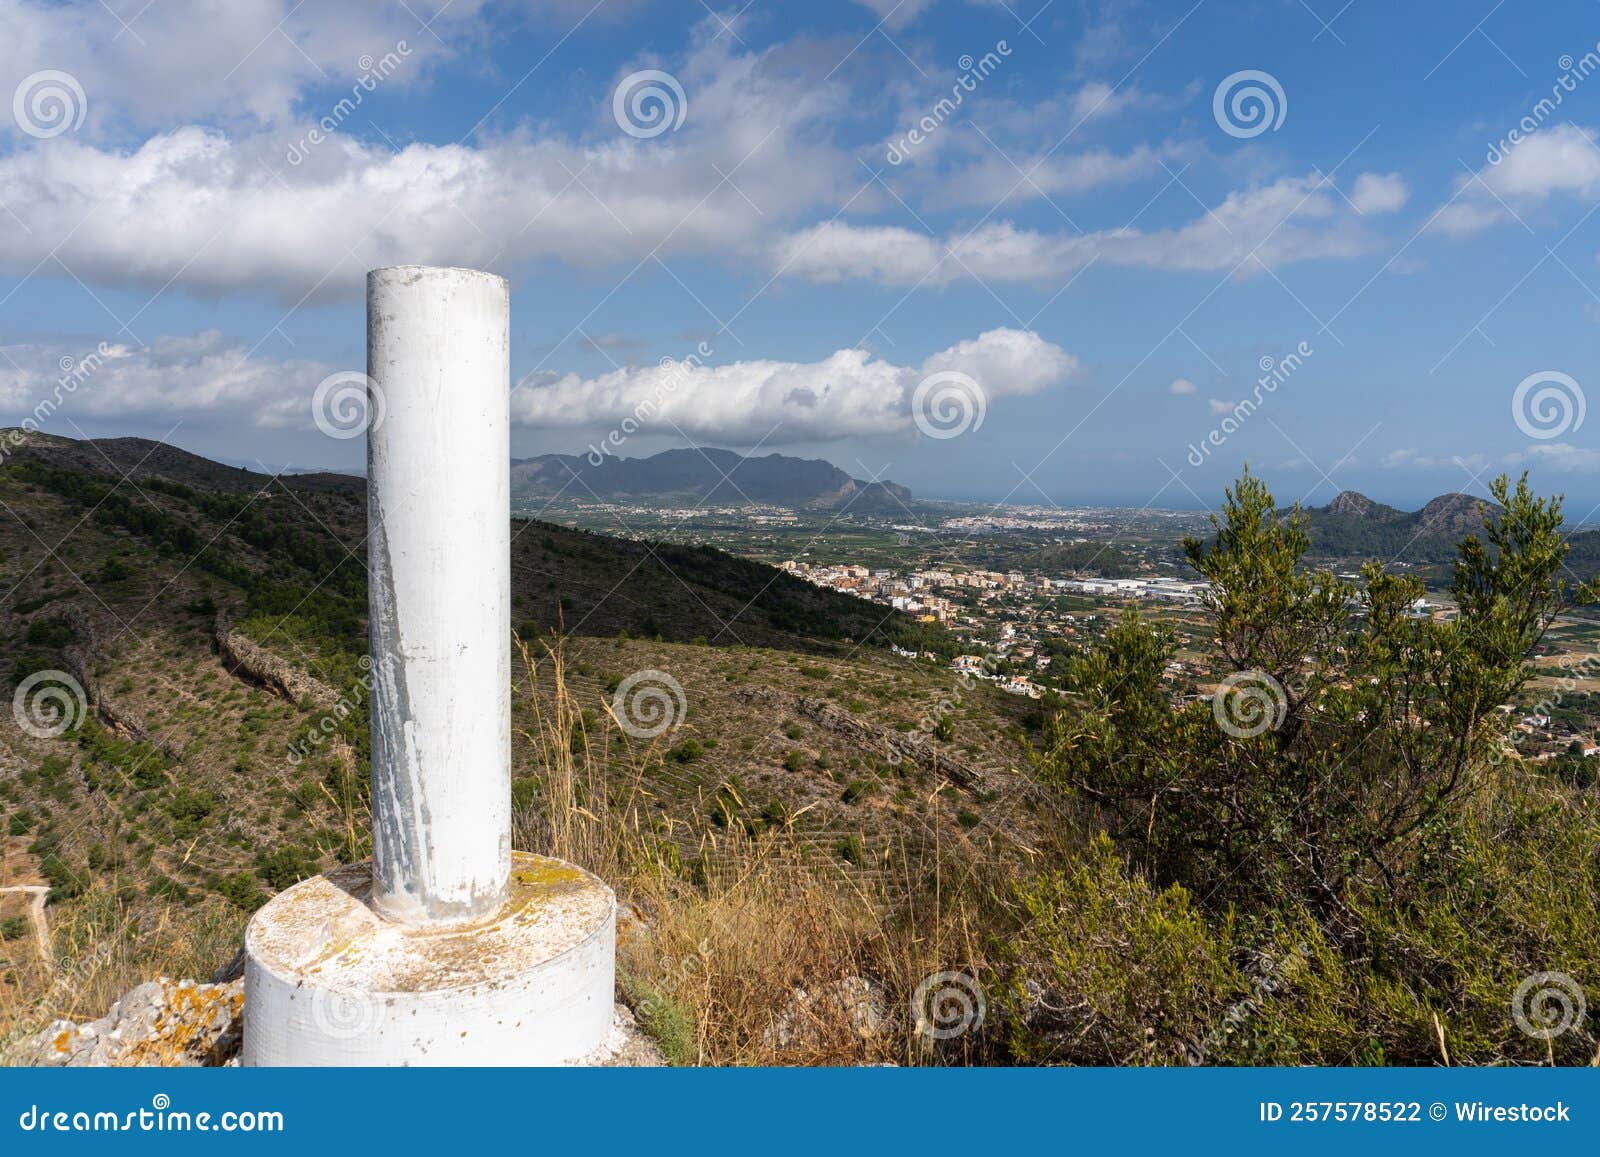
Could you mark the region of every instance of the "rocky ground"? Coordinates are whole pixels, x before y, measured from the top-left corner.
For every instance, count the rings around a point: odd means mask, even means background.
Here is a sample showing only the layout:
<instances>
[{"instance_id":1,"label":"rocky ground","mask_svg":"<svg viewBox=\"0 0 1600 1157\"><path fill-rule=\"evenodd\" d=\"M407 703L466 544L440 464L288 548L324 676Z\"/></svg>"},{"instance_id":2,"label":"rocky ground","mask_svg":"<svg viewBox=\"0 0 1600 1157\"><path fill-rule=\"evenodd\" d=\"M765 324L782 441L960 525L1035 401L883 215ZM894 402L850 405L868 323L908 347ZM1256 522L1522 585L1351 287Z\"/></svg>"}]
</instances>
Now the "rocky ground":
<instances>
[{"instance_id":1,"label":"rocky ground","mask_svg":"<svg viewBox=\"0 0 1600 1157\"><path fill-rule=\"evenodd\" d=\"M208 1067L237 1065L243 1037L246 1012L242 978L218 984L160 978L138 986L118 1000L105 1016L90 1022L56 1021L44 1031L13 1046L0 1060L12 1065L52 1067L128 1067L143 1066ZM608 1067L651 1067L665 1064L660 1053L625 1006L618 1004L611 1034L601 1049L580 1063Z\"/></svg>"}]
</instances>

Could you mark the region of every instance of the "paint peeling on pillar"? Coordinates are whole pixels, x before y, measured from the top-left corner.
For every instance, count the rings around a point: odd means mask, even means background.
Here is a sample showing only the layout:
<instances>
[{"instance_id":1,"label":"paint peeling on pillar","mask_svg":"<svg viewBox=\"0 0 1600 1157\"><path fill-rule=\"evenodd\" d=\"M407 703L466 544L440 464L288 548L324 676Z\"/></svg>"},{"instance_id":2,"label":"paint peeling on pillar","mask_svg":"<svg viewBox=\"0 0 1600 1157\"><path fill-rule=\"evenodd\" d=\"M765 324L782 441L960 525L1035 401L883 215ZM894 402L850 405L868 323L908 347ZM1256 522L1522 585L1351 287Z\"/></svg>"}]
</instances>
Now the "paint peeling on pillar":
<instances>
[{"instance_id":1,"label":"paint peeling on pillar","mask_svg":"<svg viewBox=\"0 0 1600 1157\"><path fill-rule=\"evenodd\" d=\"M412 923L426 923L426 906L422 899L424 890L411 884L423 878L429 859L429 818L425 801L416 789L414 761L407 749L404 736L412 716L407 687L404 648L398 631L394 589L379 493L369 486L369 583L384 595L370 599L370 648L373 661L372 766L391 770L372 776L374 873L384 876L375 886L391 911L413 910Z\"/></svg>"},{"instance_id":2,"label":"paint peeling on pillar","mask_svg":"<svg viewBox=\"0 0 1600 1157\"><path fill-rule=\"evenodd\" d=\"M374 670L373 745L374 904L387 918L418 926L478 920L505 901L510 856L509 295L503 278L471 270L401 267L369 273L368 376L384 420L368 431L370 637Z\"/></svg>"}]
</instances>

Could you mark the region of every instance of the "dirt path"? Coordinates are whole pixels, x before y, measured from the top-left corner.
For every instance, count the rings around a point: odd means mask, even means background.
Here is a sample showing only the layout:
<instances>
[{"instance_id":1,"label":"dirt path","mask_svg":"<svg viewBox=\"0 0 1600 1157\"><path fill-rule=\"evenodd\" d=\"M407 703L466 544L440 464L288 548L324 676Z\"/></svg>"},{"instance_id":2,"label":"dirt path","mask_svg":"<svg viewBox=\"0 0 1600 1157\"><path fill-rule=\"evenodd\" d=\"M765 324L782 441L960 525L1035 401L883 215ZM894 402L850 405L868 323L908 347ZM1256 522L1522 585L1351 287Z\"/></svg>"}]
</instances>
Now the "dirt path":
<instances>
[{"instance_id":1,"label":"dirt path","mask_svg":"<svg viewBox=\"0 0 1600 1157\"><path fill-rule=\"evenodd\" d=\"M48 885L23 885L10 887L0 887L0 895L11 893L21 893L30 895L29 914L34 928L37 946L42 959L47 966L53 967L53 958L46 914L46 903L49 891Z\"/></svg>"}]
</instances>

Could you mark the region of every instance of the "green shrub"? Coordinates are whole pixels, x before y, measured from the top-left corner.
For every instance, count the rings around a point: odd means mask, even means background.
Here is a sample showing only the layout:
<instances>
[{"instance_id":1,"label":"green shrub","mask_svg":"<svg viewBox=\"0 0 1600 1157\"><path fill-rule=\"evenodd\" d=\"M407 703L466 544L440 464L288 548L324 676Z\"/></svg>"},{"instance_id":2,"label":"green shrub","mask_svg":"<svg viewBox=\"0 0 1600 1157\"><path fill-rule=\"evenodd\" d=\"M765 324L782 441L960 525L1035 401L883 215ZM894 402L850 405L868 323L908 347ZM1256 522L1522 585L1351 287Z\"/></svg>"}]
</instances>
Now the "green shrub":
<instances>
[{"instance_id":1,"label":"green shrub","mask_svg":"<svg viewBox=\"0 0 1600 1157\"><path fill-rule=\"evenodd\" d=\"M49 901L55 903L72 899L84 893L92 881L87 869L77 868L56 852L52 851L43 855L40 862L40 870L50 886Z\"/></svg>"},{"instance_id":2,"label":"green shrub","mask_svg":"<svg viewBox=\"0 0 1600 1157\"><path fill-rule=\"evenodd\" d=\"M225 878L219 883L217 890L221 895L246 912L253 912L266 902L266 896L261 890L257 878L253 872L248 870L242 870Z\"/></svg>"},{"instance_id":3,"label":"green shrub","mask_svg":"<svg viewBox=\"0 0 1600 1157\"><path fill-rule=\"evenodd\" d=\"M304 879L316 875L320 870L320 858L314 850L296 845L288 845L258 856L256 860L257 875L275 890L281 891Z\"/></svg>"},{"instance_id":4,"label":"green shrub","mask_svg":"<svg viewBox=\"0 0 1600 1157\"><path fill-rule=\"evenodd\" d=\"M511 795L513 814L527 811L537 799L540 791L540 782L536 777L523 776L513 778Z\"/></svg>"},{"instance_id":5,"label":"green shrub","mask_svg":"<svg viewBox=\"0 0 1600 1157\"><path fill-rule=\"evenodd\" d=\"M685 1003L654 985L634 980L625 973L619 973L619 982L632 1003L640 1025L656 1044L669 1065L684 1066L696 1064L699 1055L698 1038L693 1012Z\"/></svg>"},{"instance_id":6,"label":"green shrub","mask_svg":"<svg viewBox=\"0 0 1600 1157\"><path fill-rule=\"evenodd\" d=\"M1186 1063L1195 1044L1206 1039L1234 1003L1250 991L1245 977L1229 962L1230 926L1225 920L1215 933L1182 886L1159 889L1126 868L1108 836L1093 840L1078 863L1017 885L1020 929L998 948L1006 973L996 992L1013 1056L1021 1062L1110 1065Z\"/></svg>"}]
</instances>

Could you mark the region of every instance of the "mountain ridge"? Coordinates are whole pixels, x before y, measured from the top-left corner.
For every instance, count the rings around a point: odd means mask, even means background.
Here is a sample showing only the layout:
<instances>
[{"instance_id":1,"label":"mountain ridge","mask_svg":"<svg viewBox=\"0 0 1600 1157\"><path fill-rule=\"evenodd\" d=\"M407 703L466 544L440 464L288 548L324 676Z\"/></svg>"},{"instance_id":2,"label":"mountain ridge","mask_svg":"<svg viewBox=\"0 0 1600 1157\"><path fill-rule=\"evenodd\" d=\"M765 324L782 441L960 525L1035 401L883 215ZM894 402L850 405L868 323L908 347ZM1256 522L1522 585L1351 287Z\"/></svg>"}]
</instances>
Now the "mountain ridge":
<instances>
[{"instance_id":1,"label":"mountain ridge","mask_svg":"<svg viewBox=\"0 0 1600 1157\"><path fill-rule=\"evenodd\" d=\"M898 483L857 479L826 460L797 458L776 453L754 458L717 448L667 450L645 457L629 458L601 455L548 454L512 460L512 497L526 499L564 495L599 498L691 499L701 504L756 504L802 508L880 510L908 507L915 501L911 491Z\"/></svg>"},{"instance_id":2,"label":"mountain ridge","mask_svg":"<svg viewBox=\"0 0 1600 1157\"><path fill-rule=\"evenodd\" d=\"M1417 566L1439 566L1455 561L1462 537L1480 534L1501 508L1491 500L1457 492L1438 495L1413 512L1378 502L1355 490L1340 491L1326 506L1305 509L1311 556L1328 559L1380 559ZM1568 534L1568 569L1586 579L1600 572L1600 530L1578 530Z\"/></svg>"}]
</instances>

